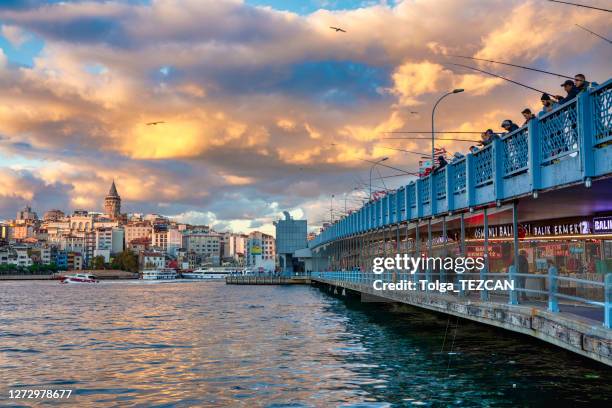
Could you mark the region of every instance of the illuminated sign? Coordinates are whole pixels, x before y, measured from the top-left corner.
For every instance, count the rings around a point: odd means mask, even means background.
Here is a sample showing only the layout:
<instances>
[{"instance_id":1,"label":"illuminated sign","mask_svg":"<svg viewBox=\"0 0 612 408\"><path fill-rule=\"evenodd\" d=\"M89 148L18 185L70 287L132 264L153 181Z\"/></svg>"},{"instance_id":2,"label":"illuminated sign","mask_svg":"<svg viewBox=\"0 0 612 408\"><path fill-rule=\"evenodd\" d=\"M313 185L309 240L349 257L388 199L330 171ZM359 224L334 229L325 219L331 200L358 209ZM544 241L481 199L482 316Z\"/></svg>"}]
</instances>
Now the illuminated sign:
<instances>
[{"instance_id":1,"label":"illuminated sign","mask_svg":"<svg viewBox=\"0 0 612 408\"><path fill-rule=\"evenodd\" d=\"M590 234L590 223L587 221L578 221L574 222L545 223L519 224L519 238L532 237L541 237L567 235L586 235ZM513 237L513 229L511 224L503 224L499 225L489 226L488 230L489 234L489 238L506 238ZM472 230L472 237L478 239L484 239L484 228L479 227ZM609 217L608 226L612 233L612 217Z\"/></svg>"},{"instance_id":2,"label":"illuminated sign","mask_svg":"<svg viewBox=\"0 0 612 408\"><path fill-rule=\"evenodd\" d=\"M609 217L597 217L593 218L593 232L599 234L603 234L612 233L612 216L607 216Z\"/></svg>"},{"instance_id":3,"label":"illuminated sign","mask_svg":"<svg viewBox=\"0 0 612 408\"><path fill-rule=\"evenodd\" d=\"M480 258L484 257L485 249L484 251L484 246L466 246L466 254L468 258ZM489 259L501 259L503 258L501 250L501 247L497 245L493 245L488 247Z\"/></svg>"},{"instance_id":4,"label":"illuminated sign","mask_svg":"<svg viewBox=\"0 0 612 408\"><path fill-rule=\"evenodd\" d=\"M251 254L254 255L260 255L262 254L262 250L261 246L255 245L254 244L251 248Z\"/></svg>"}]
</instances>

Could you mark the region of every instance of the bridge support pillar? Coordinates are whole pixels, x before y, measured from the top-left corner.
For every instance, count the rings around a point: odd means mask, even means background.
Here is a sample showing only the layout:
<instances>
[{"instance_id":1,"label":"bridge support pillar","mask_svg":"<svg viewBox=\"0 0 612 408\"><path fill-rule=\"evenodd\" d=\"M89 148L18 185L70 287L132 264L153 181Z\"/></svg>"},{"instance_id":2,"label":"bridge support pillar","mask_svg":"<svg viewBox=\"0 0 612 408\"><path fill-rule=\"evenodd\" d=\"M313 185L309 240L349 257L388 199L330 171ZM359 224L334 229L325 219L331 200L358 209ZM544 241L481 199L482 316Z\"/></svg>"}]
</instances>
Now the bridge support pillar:
<instances>
[{"instance_id":1,"label":"bridge support pillar","mask_svg":"<svg viewBox=\"0 0 612 408\"><path fill-rule=\"evenodd\" d=\"M488 224L488 213L486 207L483 211L484 215L484 256L485 266L480 271L480 280L486 280L488 275L489 267L489 260L488 241L489 237ZM489 296L488 291L483 286L483 290L480 293L480 297L482 301L489 301Z\"/></svg>"},{"instance_id":2,"label":"bridge support pillar","mask_svg":"<svg viewBox=\"0 0 612 408\"><path fill-rule=\"evenodd\" d=\"M580 150L581 165L584 181L588 180L595 175L594 157L593 138L594 132L592 128L593 119L595 115L592 108L591 98L588 92L583 92L578 96L577 103L578 124L577 128Z\"/></svg>"},{"instance_id":3,"label":"bridge support pillar","mask_svg":"<svg viewBox=\"0 0 612 408\"><path fill-rule=\"evenodd\" d=\"M612 327L612 273L608 273L605 277L605 294L604 315L605 313L604 320L604 324L606 328L611 329Z\"/></svg>"},{"instance_id":4,"label":"bridge support pillar","mask_svg":"<svg viewBox=\"0 0 612 408\"><path fill-rule=\"evenodd\" d=\"M515 273L520 272L519 267L519 250L518 227L518 217L517 204L514 200L512 209L513 221L513 254L514 260L513 265L509 268L511 282L515 285L519 282L526 281L525 277L521 277L517 279ZM509 303L514 305L518 304L517 293L515 289L510 291L509 298Z\"/></svg>"},{"instance_id":5,"label":"bridge support pillar","mask_svg":"<svg viewBox=\"0 0 612 408\"><path fill-rule=\"evenodd\" d=\"M557 292L558 290L558 282L557 278L558 272L557 268L551 265L548 270L548 310L551 312L559 312Z\"/></svg>"}]
</instances>

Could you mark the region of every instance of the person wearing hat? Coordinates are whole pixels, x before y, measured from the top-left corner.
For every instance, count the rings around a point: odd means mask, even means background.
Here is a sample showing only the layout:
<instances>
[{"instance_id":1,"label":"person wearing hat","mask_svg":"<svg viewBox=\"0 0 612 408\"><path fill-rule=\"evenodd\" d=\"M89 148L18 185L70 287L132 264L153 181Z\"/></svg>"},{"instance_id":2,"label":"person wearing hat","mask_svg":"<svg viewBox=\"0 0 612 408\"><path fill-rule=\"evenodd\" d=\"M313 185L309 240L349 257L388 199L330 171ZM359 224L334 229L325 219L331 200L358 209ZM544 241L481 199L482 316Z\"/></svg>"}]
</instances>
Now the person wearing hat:
<instances>
[{"instance_id":1,"label":"person wearing hat","mask_svg":"<svg viewBox=\"0 0 612 408\"><path fill-rule=\"evenodd\" d=\"M560 86L564 88L568 96L564 97L557 95L556 98L559 104L562 105L568 102L573 99L578 95L579 91L579 90L575 85L573 81L568 79Z\"/></svg>"},{"instance_id":2,"label":"person wearing hat","mask_svg":"<svg viewBox=\"0 0 612 408\"><path fill-rule=\"evenodd\" d=\"M557 103L553 101L549 94L545 93L543 93L541 97L541 100L543 107L540 113L540 115L546 114L556 108L558 105Z\"/></svg>"},{"instance_id":3,"label":"person wearing hat","mask_svg":"<svg viewBox=\"0 0 612 408\"><path fill-rule=\"evenodd\" d=\"M535 117L535 116L531 111L529 108L526 108L521 112L526 121L523 124L523 126L526 126L530 120L534 119Z\"/></svg>"},{"instance_id":4,"label":"person wearing hat","mask_svg":"<svg viewBox=\"0 0 612 408\"><path fill-rule=\"evenodd\" d=\"M507 119L503 121L500 126L507 132L505 133L510 133L520 128L519 127L519 126L508 119Z\"/></svg>"}]
</instances>

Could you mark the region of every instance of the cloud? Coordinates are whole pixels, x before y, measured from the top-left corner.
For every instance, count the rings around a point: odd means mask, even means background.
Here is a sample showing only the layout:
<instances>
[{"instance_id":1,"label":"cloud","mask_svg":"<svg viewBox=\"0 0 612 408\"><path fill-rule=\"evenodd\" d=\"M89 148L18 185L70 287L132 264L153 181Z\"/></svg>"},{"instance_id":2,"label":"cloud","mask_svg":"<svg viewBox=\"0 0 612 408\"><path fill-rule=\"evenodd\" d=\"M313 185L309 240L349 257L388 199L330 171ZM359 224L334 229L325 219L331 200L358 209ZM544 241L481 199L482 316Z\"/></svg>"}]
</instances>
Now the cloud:
<instances>
[{"instance_id":1,"label":"cloud","mask_svg":"<svg viewBox=\"0 0 612 408\"><path fill-rule=\"evenodd\" d=\"M441 93L460 86L467 91L444 101L436 112L437 129L478 131L497 127L505 117L518 121L523 107L538 107L538 95L500 80L447 65L456 54L515 61L557 72L583 71L600 82L609 76L607 44L576 32L566 21L574 21L604 32L608 23L605 16L528 1L420 0L368 5L352 10L321 10L305 15L250 5L238 0L157 0L153 2L93 1L55 3L36 1L2 3L0 7L3 34L17 45L25 34L39 37L45 46L30 67L16 66L0 51L0 155L24 157L38 165L29 174L11 173L0 186L5 205L0 208L0 217L13 217L11 197L19 203L42 196L66 210L81 207L99 209L111 179L116 179L127 211L155 211L247 231L251 221L266 228L281 208L302 214L319 224L328 208L330 195L350 190L367 176L369 165L361 159L388 156L390 166L415 169L419 156L387 149L391 147L417 151L429 151L429 140L384 140L384 132L402 130L427 131L430 127L430 108ZM511 68L487 65L491 70L544 89L558 92L558 79ZM438 141L452 150L464 151L470 143ZM340 36L328 28L340 21L348 32ZM403 177L386 180L391 188L407 181ZM13 192L7 193L20 179L31 180ZM394 174L393 170L381 168L383 174ZM50 205L37 200L42 210ZM145 124L156 121L166 122L155 126Z\"/></svg>"},{"instance_id":2,"label":"cloud","mask_svg":"<svg viewBox=\"0 0 612 408\"><path fill-rule=\"evenodd\" d=\"M3 25L1 29L1 33L14 47L18 48L30 38L30 37L24 30L17 26L7 25Z\"/></svg>"},{"instance_id":3,"label":"cloud","mask_svg":"<svg viewBox=\"0 0 612 408\"><path fill-rule=\"evenodd\" d=\"M399 97L399 103L402 105L418 105L423 103L416 98L426 94L438 91L442 81L449 78L452 74L450 71L445 71L444 67L439 64L423 61L425 62L414 63L408 62L403 64L396 69L392 75L394 86L390 91Z\"/></svg>"}]
</instances>

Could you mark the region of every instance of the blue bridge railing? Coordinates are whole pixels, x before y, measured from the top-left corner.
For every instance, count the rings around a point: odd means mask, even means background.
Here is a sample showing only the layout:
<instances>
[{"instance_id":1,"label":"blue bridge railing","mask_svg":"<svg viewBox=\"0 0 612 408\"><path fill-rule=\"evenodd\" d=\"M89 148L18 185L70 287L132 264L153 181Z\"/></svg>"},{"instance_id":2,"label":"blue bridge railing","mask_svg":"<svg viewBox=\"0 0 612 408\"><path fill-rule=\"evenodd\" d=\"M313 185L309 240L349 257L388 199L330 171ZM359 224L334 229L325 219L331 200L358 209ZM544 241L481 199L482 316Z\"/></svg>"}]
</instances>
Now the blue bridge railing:
<instances>
[{"instance_id":1,"label":"blue bridge railing","mask_svg":"<svg viewBox=\"0 0 612 408\"><path fill-rule=\"evenodd\" d=\"M556 268L549 268L548 273L536 275L532 274L519 274L514 271L514 267L510 267L509 273L485 273L485 275L471 273L455 274L455 280L464 279L474 279L473 275L483 278L494 280L509 280L514 282L514 288L506 291L492 291L498 295L507 296L507 303L514 305L518 304L518 294L526 294L540 298L547 303L547 310L553 313L560 313L559 300L566 303L568 313L572 313L572 307L588 306L598 308L603 308L604 313L603 324L607 329L612 329L612 274L606 274L604 282L562 276L558 275ZM372 287L376 280L388 283L406 281L418 282L422 281L433 282L436 277L432 276L432 272L409 273L388 270L381 274L356 270L343 271L310 272L311 279L324 279L328 281L337 281L348 282ZM564 281L587 288L592 288L602 293L602 297L592 295L588 296L569 295L561 290L561 285ZM544 281L543 289L529 289L522 287L519 283L521 278L540 279ZM487 289L480 291L480 300L491 300ZM448 292L448 294L466 297L466 293L461 290L457 292ZM416 285L416 290L420 291L420 286ZM385 295L383 290L380 295Z\"/></svg>"},{"instance_id":2,"label":"blue bridge railing","mask_svg":"<svg viewBox=\"0 0 612 408\"><path fill-rule=\"evenodd\" d=\"M336 240L401 222L408 221L512 199L523 195L572 183L585 181L612 173L612 78L603 84L580 94L577 98L536 119L530 121L528 125L502 137L481 150L447 166L443 169L426 177L413 181L381 199L368 204L322 231L309 245L314 248Z\"/></svg>"}]
</instances>

